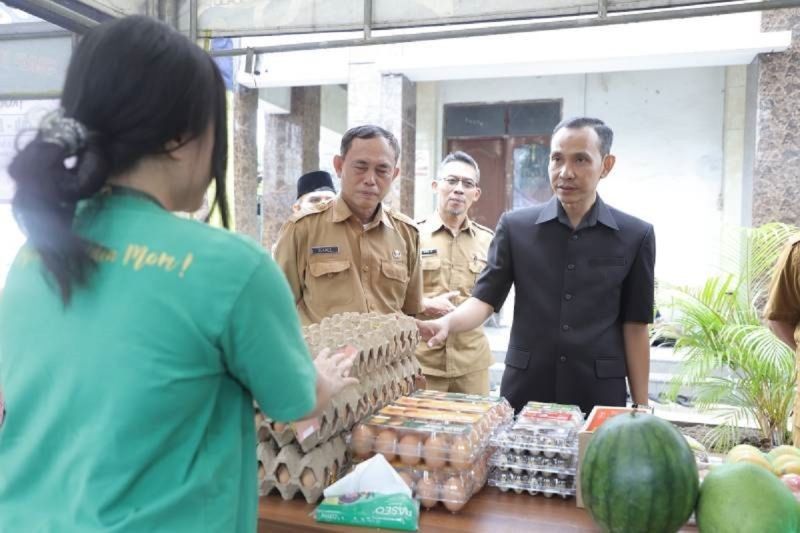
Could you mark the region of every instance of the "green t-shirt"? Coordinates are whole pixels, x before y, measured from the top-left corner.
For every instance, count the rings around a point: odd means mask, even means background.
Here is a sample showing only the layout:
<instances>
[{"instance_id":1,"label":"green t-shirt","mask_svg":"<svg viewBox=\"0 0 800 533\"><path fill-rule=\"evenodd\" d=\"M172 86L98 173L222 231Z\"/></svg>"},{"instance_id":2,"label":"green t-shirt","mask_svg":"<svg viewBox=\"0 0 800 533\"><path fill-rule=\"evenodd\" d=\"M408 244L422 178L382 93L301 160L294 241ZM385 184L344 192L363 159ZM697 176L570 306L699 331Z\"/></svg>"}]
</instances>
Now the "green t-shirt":
<instances>
[{"instance_id":1,"label":"green t-shirt","mask_svg":"<svg viewBox=\"0 0 800 533\"><path fill-rule=\"evenodd\" d=\"M110 252L97 255L100 265L87 288L76 290L67 309L43 274L39 257L25 246L13 263L0 304L0 388L5 396L7 417L0 431L0 532L250 532L256 531L257 483L253 397L271 418L289 421L310 413L315 403L315 371L303 338L288 284L274 262L251 240L168 213L146 198L116 194L91 200L80 213L75 228L88 239L106 246Z\"/></svg>"}]
</instances>

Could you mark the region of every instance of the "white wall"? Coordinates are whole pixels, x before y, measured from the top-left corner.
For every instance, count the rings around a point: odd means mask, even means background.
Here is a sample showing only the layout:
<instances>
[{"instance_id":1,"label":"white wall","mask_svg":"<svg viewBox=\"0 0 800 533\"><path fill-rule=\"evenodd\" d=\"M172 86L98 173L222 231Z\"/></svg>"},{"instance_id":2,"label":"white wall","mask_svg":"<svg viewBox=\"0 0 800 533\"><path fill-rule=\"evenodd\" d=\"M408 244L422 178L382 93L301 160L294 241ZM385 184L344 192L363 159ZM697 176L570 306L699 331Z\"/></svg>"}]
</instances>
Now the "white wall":
<instances>
[{"instance_id":1,"label":"white wall","mask_svg":"<svg viewBox=\"0 0 800 533\"><path fill-rule=\"evenodd\" d=\"M563 98L563 116L584 115L596 116L606 121L615 131L614 152L617 156L617 166L598 191L609 204L655 224L658 245L656 275L662 281L673 283L697 283L719 267L719 242L722 218L721 203L723 172L723 120L725 96L725 67L704 67L700 68L488 80L439 82L435 158L441 158L443 105L449 103L496 102ZM431 124L423 115L421 123ZM422 187L419 174L417 187Z\"/></svg>"}]
</instances>

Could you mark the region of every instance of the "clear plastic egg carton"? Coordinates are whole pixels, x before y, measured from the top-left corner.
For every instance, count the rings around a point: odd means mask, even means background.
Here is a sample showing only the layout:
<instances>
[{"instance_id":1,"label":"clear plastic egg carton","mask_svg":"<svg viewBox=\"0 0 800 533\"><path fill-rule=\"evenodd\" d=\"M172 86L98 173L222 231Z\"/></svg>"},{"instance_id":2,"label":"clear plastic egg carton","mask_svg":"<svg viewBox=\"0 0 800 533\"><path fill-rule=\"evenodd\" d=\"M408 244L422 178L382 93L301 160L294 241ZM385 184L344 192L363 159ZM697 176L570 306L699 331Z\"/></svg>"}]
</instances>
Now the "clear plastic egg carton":
<instances>
[{"instance_id":1,"label":"clear plastic egg carton","mask_svg":"<svg viewBox=\"0 0 800 533\"><path fill-rule=\"evenodd\" d=\"M547 475L553 474L560 477L570 475L574 476L577 469L577 455L570 453L563 453L549 457L543 454L532 455L527 453L517 453L502 449L497 451L490 457L490 464L503 471L510 471L514 473L532 473L541 472Z\"/></svg>"},{"instance_id":2,"label":"clear plastic egg carton","mask_svg":"<svg viewBox=\"0 0 800 533\"><path fill-rule=\"evenodd\" d=\"M540 494L548 498L556 496L566 499L575 496L575 475L559 477L553 475L531 474L526 472L516 473L509 471L503 471L495 467L490 471L487 485L499 488L503 493L512 490L518 494L525 492L531 495L536 495Z\"/></svg>"},{"instance_id":3,"label":"clear plastic egg carton","mask_svg":"<svg viewBox=\"0 0 800 533\"><path fill-rule=\"evenodd\" d=\"M568 429L558 432L547 431L541 432L529 429L520 429L516 426L503 429L494 434L491 440L492 446L503 449L510 453L535 455L542 455L549 458L558 456L565 458L577 456L578 450L577 430Z\"/></svg>"},{"instance_id":4,"label":"clear plastic egg carton","mask_svg":"<svg viewBox=\"0 0 800 533\"><path fill-rule=\"evenodd\" d=\"M472 496L481 490L487 481L489 452L487 451L467 470L453 470L448 468L434 469L423 467L396 467L397 472L412 491L413 497L419 500L422 507L429 509L440 503L448 510L455 513L462 509Z\"/></svg>"}]
</instances>

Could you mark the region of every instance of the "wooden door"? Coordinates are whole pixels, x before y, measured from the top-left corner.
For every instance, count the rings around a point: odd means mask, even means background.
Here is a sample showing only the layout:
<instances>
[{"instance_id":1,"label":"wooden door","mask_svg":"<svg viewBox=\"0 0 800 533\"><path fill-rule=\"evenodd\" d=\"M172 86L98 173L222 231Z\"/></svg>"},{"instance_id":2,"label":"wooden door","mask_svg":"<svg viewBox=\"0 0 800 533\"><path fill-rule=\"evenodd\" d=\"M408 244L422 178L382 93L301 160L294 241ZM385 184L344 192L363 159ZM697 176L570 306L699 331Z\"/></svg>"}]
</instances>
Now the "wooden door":
<instances>
[{"instance_id":1,"label":"wooden door","mask_svg":"<svg viewBox=\"0 0 800 533\"><path fill-rule=\"evenodd\" d=\"M472 219L485 226L494 229L499 218L507 208L507 179L506 140L502 137L493 137L491 138L452 138L447 140L447 152L464 151L474 158L480 169L480 179L481 197L471 208L469 215Z\"/></svg>"}]
</instances>

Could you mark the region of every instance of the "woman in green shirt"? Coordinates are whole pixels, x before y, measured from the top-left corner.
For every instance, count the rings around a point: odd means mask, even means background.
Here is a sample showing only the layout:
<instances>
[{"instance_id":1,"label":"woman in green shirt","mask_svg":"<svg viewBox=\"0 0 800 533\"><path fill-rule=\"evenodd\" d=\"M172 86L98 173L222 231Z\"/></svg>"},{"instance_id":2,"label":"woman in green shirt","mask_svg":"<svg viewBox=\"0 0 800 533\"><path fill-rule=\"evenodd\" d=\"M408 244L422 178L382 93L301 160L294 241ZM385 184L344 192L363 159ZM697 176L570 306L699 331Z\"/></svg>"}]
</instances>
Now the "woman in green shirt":
<instances>
[{"instance_id":1,"label":"woman in green shirt","mask_svg":"<svg viewBox=\"0 0 800 533\"><path fill-rule=\"evenodd\" d=\"M304 342L289 288L278 268L254 241L170 213L199 210L210 181L215 181L215 205L227 227L228 210L224 194L227 142L224 81L208 54L170 27L146 17L129 17L98 26L83 36L69 65L59 111L48 116L33 139L8 167L16 186L13 210L28 239L11 268L0 305L0 386L6 402L6 418L0 430L0 531L252 532L256 529L257 493L253 398L270 417L287 422L318 413L335 392L356 381L345 377L353 360L323 352L312 362Z\"/></svg>"}]
</instances>

